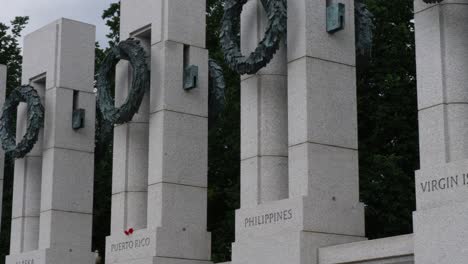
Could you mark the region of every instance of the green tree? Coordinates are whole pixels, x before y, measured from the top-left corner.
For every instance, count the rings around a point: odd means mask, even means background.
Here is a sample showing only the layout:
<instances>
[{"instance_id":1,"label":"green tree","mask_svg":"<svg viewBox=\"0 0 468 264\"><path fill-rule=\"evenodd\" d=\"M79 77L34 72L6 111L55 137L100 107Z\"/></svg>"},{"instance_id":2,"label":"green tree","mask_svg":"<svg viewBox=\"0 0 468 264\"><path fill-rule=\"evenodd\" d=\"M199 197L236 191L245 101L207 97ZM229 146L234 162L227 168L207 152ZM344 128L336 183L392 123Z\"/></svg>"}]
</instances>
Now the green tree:
<instances>
[{"instance_id":1,"label":"green tree","mask_svg":"<svg viewBox=\"0 0 468 264\"><path fill-rule=\"evenodd\" d=\"M417 101L416 90L414 30L412 22L413 16L413 0L396 0L392 1L378 0L365 0L366 4L374 15L375 26L372 53L372 58L368 67L358 67L358 90L360 173L361 200L366 204L366 227L367 237L376 238L402 234L412 232L412 212L415 208L414 181L414 170L419 166Z\"/></svg>"},{"instance_id":2,"label":"green tree","mask_svg":"<svg viewBox=\"0 0 468 264\"><path fill-rule=\"evenodd\" d=\"M17 17L8 25L0 22L0 64L7 65L8 69L7 82L7 94L16 87L20 85L21 77L21 69L22 61L21 48L18 41L23 30L29 21L29 17ZM0 264L5 262L4 256L8 255L10 246L11 219L12 207L13 169L14 161L12 158L7 156L5 162L3 194L2 200L3 198L2 225L0 231L0 256Z\"/></svg>"}]
</instances>

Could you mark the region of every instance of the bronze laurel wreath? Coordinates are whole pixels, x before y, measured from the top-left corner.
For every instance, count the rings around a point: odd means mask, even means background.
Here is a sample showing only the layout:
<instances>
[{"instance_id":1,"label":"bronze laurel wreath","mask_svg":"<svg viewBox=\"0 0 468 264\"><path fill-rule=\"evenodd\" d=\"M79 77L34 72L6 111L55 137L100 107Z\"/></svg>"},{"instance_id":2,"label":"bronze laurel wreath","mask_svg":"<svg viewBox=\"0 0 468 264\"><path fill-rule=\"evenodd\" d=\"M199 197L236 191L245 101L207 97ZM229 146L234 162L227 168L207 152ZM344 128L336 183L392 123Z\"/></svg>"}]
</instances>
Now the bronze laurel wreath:
<instances>
[{"instance_id":1,"label":"bronze laurel wreath","mask_svg":"<svg viewBox=\"0 0 468 264\"><path fill-rule=\"evenodd\" d=\"M147 56L145 51L138 40L132 39L128 39L120 42L118 46L112 48L106 56L99 70L96 84L98 92L97 101L98 105L104 119L111 124L121 124L129 122L138 111L143 99L145 92L149 89L150 83L150 72L147 63ZM128 97L124 103L120 108L116 108L114 104L114 100L111 96L110 88L112 83L111 79L112 77L111 72L115 66L121 59L130 61L133 71L133 82Z\"/></svg>"},{"instance_id":2,"label":"bronze laurel wreath","mask_svg":"<svg viewBox=\"0 0 468 264\"><path fill-rule=\"evenodd\" d=\"M220 41L226 62L230 68L240 74L254 74L269 63L279 48L281 39L286 36L287 26L287 4L286 0L262 0L262 3L266 10L269 20L269 24L266 29L265 36L256 49L248 57L244 57L241 52L238 44L238 37L237 22L239 21L243 6L249 0L227 0L225 4L220 37Z\"/></svg>"},{"instance_id":3,"label":"bronze laurel wreath","mask_svg":"<svg viewBox=\"0 0 468 264\"><path fill-rule=\"evenodd\" d=\"M2 147L7 154L11 155L15 158L23 158L28 153L29 153L37 142L40 131L44 124L44 108L41 102L41 99L35 89L28 85L24 85L12 91L6 100L3 108L3 112L0 118L0 138L2 142ZM16 145L15 132L15 127L14 129L15 122L14 118L17 107L22 102L27 104L28 123L26 132L22 140Z\"/></svg>"}]
</instances>

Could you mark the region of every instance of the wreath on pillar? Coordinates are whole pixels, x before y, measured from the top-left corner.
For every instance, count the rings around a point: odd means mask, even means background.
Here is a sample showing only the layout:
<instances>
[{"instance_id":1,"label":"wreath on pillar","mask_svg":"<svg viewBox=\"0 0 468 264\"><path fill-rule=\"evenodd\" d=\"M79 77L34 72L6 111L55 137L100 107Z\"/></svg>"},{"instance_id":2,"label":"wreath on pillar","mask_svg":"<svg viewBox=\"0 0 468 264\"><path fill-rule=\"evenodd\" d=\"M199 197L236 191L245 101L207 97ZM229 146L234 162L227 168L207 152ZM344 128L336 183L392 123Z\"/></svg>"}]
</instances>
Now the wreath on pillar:
<instances>
[{"instance_id":1,"label":"wreath on pillar","mask_svg":"<svg viewBox=\"0 0 468 264\"><path fill-rule=\"evenodd\" d=\"M145 92L149 89L150 83L150 73L148 65L146 52L140 44L140 41L131 38L121 42L116 46L111 48L102 63L97 76L97 103L104 119L111 124L121 124L129 122L138 111L142 102ZM121 59L130 61L133 71L133 78L132 85L127 98L122 107L116 108L114 100L111 95L112 76L111 72Z\"/></svg>"},{"instance_id":2,"label":"wreath on pillar","mask_svg":"<svg viewBox=\"0 0 468 264\"><path fill-rule=\"evenodd\" d=\"M2 147L7 154L11 155L15 158L22 158L32 150L38 139L40 131L44 124L44 108L41 102L41 99L36 90L32 87L28 85L24 85L12 91L6 100L3 108L3 112L0 118L0 139L2 143ZM28 123L26 132L22 140L16 145L15 133L16 129L14 128L16 115L15 114L17 107L22 102L27 104Z\"/></svg>"},{"instance_id":3,"label":"wreath on pillar","mask_svg":"<svg viewBox=\"0 0 468 264\"><path fill-rule=\"evenodd\" d=\"M227 0L225 4L220 36L221 47L224 53L225 60L229 67L240 74L254 74L269 63L279 48L281 39L286 35L287 27L287 4L286 0L262 0L262 3L267 13L269 21L264 37L255 50L248 57L244 57L241 52L238 43L238 37L239 33L237 29L243 7L248 0Z\"/></svg>"}]
</instances>

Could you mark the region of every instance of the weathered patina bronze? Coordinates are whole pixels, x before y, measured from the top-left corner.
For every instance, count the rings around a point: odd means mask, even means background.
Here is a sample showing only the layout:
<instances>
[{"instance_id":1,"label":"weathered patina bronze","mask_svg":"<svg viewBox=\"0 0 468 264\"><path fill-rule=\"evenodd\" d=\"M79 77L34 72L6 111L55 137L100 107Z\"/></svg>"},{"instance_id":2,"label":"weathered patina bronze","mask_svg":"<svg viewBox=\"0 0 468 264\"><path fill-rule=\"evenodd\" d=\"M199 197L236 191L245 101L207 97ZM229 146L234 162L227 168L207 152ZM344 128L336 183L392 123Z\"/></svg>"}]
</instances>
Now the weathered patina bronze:
<instances>
[{"instance_id":1,"label":"weathered patina bronze","mask_svg":"<svg viewBox=\"0 0 468 264\"><path fill-rule=\"evenodd\" d=\"M121 124L129 122L138 111L142 102L145 92L149 90L150 82L150 72L147 63L147 56L145 51L138 40L131 38L121 42L116 46L111 48L109 52L106 56L98 72L97 79L97 92L98 90L97 102L103 118L110 124ZM130 61L133 71L133 79L129 94L126 100L122 106L118 108L115 107L114 99L112 98L110 89L112 82L112 77L111 72L115 66L121 59Z\"/></svg>"},{"instance_id":2,"label":"weathered patina bronze","mask_svg":"<svg viewBox=\"0 0 468 264\"><path fill-rule=\"evenodd\" d=\"M12 155L15 159L22 158L32 150L37 141L41 129L44 125L44 109L40 97L35 89L31 86L27 85L22 86L17 88L10 93L5 102L2 115L0 118L0 139L2 143L2 147L8 155ZM28 119L26 133L20 142L16 145L15 133L16 129L14 129L17 106L22 102L27 103L27 113Z\"/></svg>"}]
</instances>

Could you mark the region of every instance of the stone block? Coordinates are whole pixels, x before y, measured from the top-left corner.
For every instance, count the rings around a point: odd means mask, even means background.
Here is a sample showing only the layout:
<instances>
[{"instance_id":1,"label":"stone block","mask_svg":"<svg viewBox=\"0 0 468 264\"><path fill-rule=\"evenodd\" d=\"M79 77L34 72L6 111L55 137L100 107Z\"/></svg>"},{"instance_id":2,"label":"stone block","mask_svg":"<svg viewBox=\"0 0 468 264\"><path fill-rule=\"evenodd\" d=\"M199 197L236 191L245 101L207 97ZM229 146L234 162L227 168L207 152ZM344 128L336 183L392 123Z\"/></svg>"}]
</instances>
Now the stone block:
<instances>
[{"instance_id":1,"label":"stone block","mask_svg":"<svg viewBox=\"0 0 468 264\"><path fill-rule=\"evenodd\" d=\"M446 127L444 120L446 116L446 108L443 104L419 111L418 115L419 117L419 142L420 160L421 168L430 167L436 164L444 164L448 159Z\"/></svg>"},{"instance_id":2,"label":"stone block","mask_svg":"<svg viewBox=\"0 0 468 264\"><path fill-rule=\"evenodd\" d=\"M151 43L154 44L163 40L162 31L162 26L164 17L163 14L163 6L164 0L141 0L137 6L133 0L121 0L121 39L128 39L133 33L149 27L151 30L152 39Z\"/></svg>"},{"instance_id":3,"label":"stone block","mask_svg":"<svg viewBox=\"0 0 468 264\"><path fill-rule=\"evenodd\" d=\"M63 87L90 93L93 93L94 87L93 83L94 81L95 43L96 30L94 25L84 23L63 18L56 22L59 27L59 37L58 41L59 49L56 55L57 81L55 87ZM40 51L37 47L35 50ZM50 57L49 60L55 57Z\"/></svg>"},{"instance_id":4,"label":"stone block","mask_svg":"<svg viewBox=\"0 0 468 264\"><path fill-rule=\"evenodd\" d=\"M468 253L468 249L464 246L467 242L468 234L468 223L466 220L468 216L468 206L466 202L461 203L452 203L451 205L425 210L419 210L415 212L413 217L414 227L415 263L434 264L446 263L455 264L462 264L466 263Z\"/></svg>"},{"instance_id":5,"label":"stone block","mask_svg":"<svg viewBox=\"0 0 468 264\"><path fill-rule=\"evenodd\" d=\"M254 207L258 205L260 200L259 197L259 180L258 176L259 170L258 166L259 164L259 157L255 157L247 159L241 161L241 181L240 192L241 208L245 208Z\"/></svg>"},{"instance_id":6,"label":"stone block","mask_svg":"<svg viewBox=\"0 0 468 264\"><path fill-rule=\"evenodd\" d=\"M93 93L78 91L78 99L75 109L85 109L84 128L76 130L72 128L72 117L74 109L73 105L74 97L74 90L66 88L49 88L46 93L45 103L44 148L49 149L54 147L59 148L71 149L93 153L94 152L95 144L94 136L95 132L96 107L95 102L97 96Z\"/></svg>"},{"instance_id":7,"label":"stone block","mask_svg":"<svg viewBox=\"0 0 468 264\"><path fill-rule=\"evenodd\" d=\"M26 36L24 42L23 80L23 84L28 84L31 78L47 73L47 79L46 88L59 87L64 87L77 90L91 92L93 91L94 65L95 26L67 19L62 18Z\"/></svg>"},{"instance_id":8,"label":"stone block","mask_svg":"<svg viewBox=\"0 0 468 264\"><path fill-rule=\"evenodd\" d=\"M121 37L124 39L141 30L150 27L152 36L151 44L155 44L164 41L173 41L203 48L205 47L206 10L204 1L198 0L188 2L184 0L159 0L153 1L147 0L141 1L141 4L135 5L133 1L129 0L122 0L122 22Z\"/></svg>"},{"instance_id":9,"label":"stone block","mask_svg":"<svg viewBox=\"0 0 468 264\"><path fill-rule=\"evenodd\" d=\"M444 119L446 123L446 132L448 152L448 161L452 161L463 160L468 159L468 136L465 132L468 128L468 104L450 104L445 106L446 108L445 117Z\"/></svg>"},{"instance_id":10,"label":"stone block","mask_svg":"<svg viewBox=\"0 0 468 264\"><path fill-rule=\"evenodd\" d=\"M466 168L468 164L468 160L465 159L444 164L433 164L431 167L427 166L416 172L416 186L417 208L419 210L425 210L453 204L461 203L468 200L468 192L465 191L468 187L468 171Z\"/></svg>"},{"instance_id":11,"label":"stone block","mask_svg":"<svg viewBox=\"0 0 468 264\"><path fill-rule=\"evenodd\" d=\"M287 82L287 78L283 76L273 75L263 75L259 76L254 76L242 82L241 103L242 101L241 116L241 159L250 158L257 155L267 155L282 156L286 157L288 154L287 148L288 144Z\"/></svg>"},{"instance_id":12,"label":"stone block","mask_svg":"<svg viewBox=\"0 0 468 264\"><path fill-rule=\"evenodd\" d=\"M468 6L466 2L463 4L454 4L449 1L448 2L416 14L415 17L417 50L418 80L418 87L419 109L425 108L442 103L464 103L468 102L468 92L463 88L464 84L468 81L468 77L464 74L464 70L468 65L468 55L465 51L465 48L468 44L468 26L461 22L468 12Z\"/></svg>"},{"instance_id":13,"label":"stone block","mask_svg":"<svg viewBox=\"0 0 468 264\"><path fill-rule=\"evenodd\" d=\"M288 180L287 176L288 172L288 157L268 156L262 156L260 157L255 157L244 160L241 161L241 202L242 208L255 206L262 203L284 199L288 198Z\"/></svg>"},{"instance_id":14,"label":"stone block","mask_svg":"<svg viewBox=\"0 0 468 264\"><path fill-rule=\"evenodd\" d=\"M174 41L180 43L197 47L205 48L206 30L206 0L193 0L189 1L183 0L164 0L164 40ZM203 63L207 63L207 59L206 61Z\"/></svg>"},{"instance_id":15,"label":"stone block","mask_svg":"<svg viewBox=\"0 0 468 264\"><path fill-rule=\"evenodd\" d=\"M200 260L184 259L173 258L157 257L152 257L150 258L145 258L137 259L129 261L112 263L113 264L210 264L213 262L209 261Z\"/></svg>"},{"instance_id":16,"label":"stone block","mask_svg":"<svg viewBox=\"0 0 468 264\"><path fill-rule=\"evenodd\" d=\"M208 122L207 118L203 117L185 114L169 111L161 111L150 116L150 136L149 167L149 185L161 182L203 187L207 187L207 166L208 162L207 145Z\"/></svg>"},{"instance_id":17,"label":"stone block","mask_svg":"<svg viewBox=\"0 0 468 264\"><path fill-rule=\"evenodd\" d=\"M42 157L27 157L23 159L17 159L15 162L15 174L13 188L13 200L12 217L14 218L28 216L39 216L41 195L41 179Z\"/></svg>"},{"instance_id":18,"label":"stone block","mask_svg":"<svg viewBox=\"0 0 468 264\"><path fill-rule=\"evenodd\" d=\"M22 73L22 84L29 84L32 79L45 73L47 73L45 88L56 86L58 81L56 76L55 67L55 63L56 53L59 48L57 36L59 33L59 27L56 21L44 27L25 36L24 39Z\"/></svg>"},{"instance_id":19,"label":"stone block","mask_svg":"<svg viewBox=\"0 0 468 264\"><path fill-rule=\"evenodd\" d=\"M92 214L93 207L94 163L94 153L82 152L57 148L45 150L43 159L42 180L41 211L56 210L71 212L76 212Z\"/></svg>"},{"instance_id":20,"label":"stone block","mask_svg":"<svg viewBox=\"0 0 468 264\"><path fill-rule=\"evenodd\" d=\"M359 188L358 165L358 151L310 143L304 143L290 148L289 163L289 173L295 177L289 177L289 187L290 197L294 197L307 196L311 199L325 203L332 201L338 203L346 204L353 206L359 202Z\"/></svg>"},{"instance_id":21,"label":"stone block","mask_svg":"<svg viewBox=\"0 0 468 264\"><path fill-rule=\"evenodd\" d=\"M152 88L150 94L150 113L154 113L163 110L168 110L206 117L208 116L208 51L204 49L193 47L184 48L184 45L173 41L167 41L162 43L157 44L152 47L152 69L151 78ZM199 67L199 84L197 88L187 91L183 89L183 74L184 67L190 65L195 65ZM187 56L186 65L184 65L184 56ZM197 0L192 2L199 2Z\"/></svg>"},{"instance_id":22,"label":"stone block","mask_svg":"<svg viewBox=\"0 0 468 264\"><path fill-rule=\"evenodd\" d=\"M468 151L466 148L467 137L465 131L468 126L468 105L464 104L443 104L419 111L419 121L421 164L422 168L453 161L468 159Z\"/></svg>"},{"instance_id":23,"label":"stone block","mask_svg":"<svg viewBox=\"0 0 468 264\"><path fill-rule=\"evenodd\" d=\"M22 218L15 218L11 219L11 223L10 244L10 249L9 253L12 254L18 254L22 252L22 233L23 227L22 222L25 220ZM39 221L37 221L38 225L39 227Z\"/></svg>"},{"instance_id":24,"label":"stone block","mask_svg":"<svg viewBox=\"0 0 468 264\"><path fill-rule=\"evenodd\" d=\"M206 230L207 218L206 208L207 200L207 189L205 188L167 183L151 184L148 189L148 201L152 201L148 205L148 219L147 221L149 229L155 229L159 227L172 228L170 229L202 230Z\"/></svg>"},{"instance_id":25,"label":"stone block","mask_svg":"<svg viewBox=\"0 0 468 264\"><path fill-rule=\"evenodd\" d=\"M311 142L348 148L357 149L357 112L355 74L355 68L350 66L311 58L303 58L289 63L288 76L288 97L289 107L288 111L289 121L289 145L291 146L306 142Z\"/></svg>"},{"instance_id":26,"label":"stone block","mask_svg":"<svg viewBox=\"0 0 468 264\"><path fill-rule=\"evenodd\" d=\"M241 155L241 159L245 159L253 157L259 154L258 152L259 148L259 134L258 134L260 119L258 106L259 100L259 77L252 77L242 81L241 86Z\"/></svg>"},{"instance_id":27,"label":"stone block","mask_svg":"<svg viewBox=\"0 0 468 264\"><path fill-rule=\"evenodd\" d=\"M357 263L370 263L374 264L393 263L408 264L413 263L414 246L413 235L403 235L394 237L358 242L326 247L319 249L319 263L322 264Z\"/></svg>"},{"instance_id":28,"label":"stone block","mask_svg":"<svg viewBox=\"0 0 468 264\"><path fill-rule=\"evenodd\" d=\"M41 211L40 226L39 249L45 249L49 248L69 250L91 251L92 229L92 221L93 215L91 214L70 212L54 210Z\"/></svg>"},{"instance_id":29,"label":"stone block","mask_svg":"<svg viewBox=\"0 0 468 264\"><path fill-rule=\"evenodd\" d=\"M348 65L355 65L355 36L354 13L354 0L341 0L336 2L344 3L346 7L345 20L345 26L344 30L331 34L327 33L326 28L326 1L298 0L288 0L288 40L287 51L289 63L306 56L328 61L336 62Z\"/></svg>"},{"instance_id":30,"label":"stone block","mask_svg":"<svg viewBox=\"0 0 468 264\"><path fill-rule=\"evenodd\" d=\"M364 209L362 204L357 203L352 207L338 203L317 201L307 197L299 197L266 203L250 208L242 208L236 211L236 241L276 236L278 232L288 231L291 233L301 230L311 232L337 234L360 237L364 237Z\"/></svg>"},{"instance_id":31,"label":"stone block","mask_svg":"<svg viewBox=\"0 0 468 264\"><path fill-rule=\"evenodd\" d=\"M278 232L273 236L269 236L254 238L249 238L248 240L236 241L233 245L233 264L247 264L268 263L272 264L289 263L312 264L319 264L318 259L318 249L324 246L348 243L363 240L359 237L345 236L297 231L293 232L284 230Z\"/></svg>"},{"instance_id":32,"label":"stone block","mask_svg":"<svg viewBox=\"0 0 468 264\"><path fill-rule=\"evenodd\" d=\"M133 263L132 260L149 258L159 256L176 259L184 259L209 260L210 256L210 234L205 231L181 230L170 230L162 228L158 228L155 230L141 230L135 231L131 236L117 235L106 238L106 263Z\"/></svg>"},{"instance_id":33,"label":"stone block","mask_svg":"<svg viewBox=\"0 0 468 264\"><path fill-rule=\"evenodd\" d=\"M35 217L31 217L13 218L11 222L11 229L10 250L10 254L17 254L34 250L38 249L39 233L39 216Z\"/></svg>"},{"instance_id":34,"label":"stone block","mask_svg":"<svg viewBox=\"0 0 468 264\"><path fill-rule=\"evenodd\" d=\"M148 180L148 161L149 123L142 123L133 122L115 127L114 132L114 143L112 192L115 193L119 193L125 191L134 191L139 192L147 190Z\"/></svg>"},{"instance_id":35,"label":"stone block","mask_svg":"<svg viewBox=\"0 0 468 264\"><path fill-rule=\"evenodd\" d=\"M288 157L263 156L258 159L260 163L260 184L261 182L260 191L260 202L265 203L271 201L281 200L288 198L289 193L288 182Z\"/></svg>"},{"instance_id":36,"label":"stone block","mask_svg":"<svg viewBox=\"0 0 468 264\"><path fill-rule=\"evenodd\" d=\"M418 80L417 84L418 102L418 109L426 108L443 102L444 93L443 78L444 71L442 61L442 45L439 10L434 8L420 14L415 14L415 39L417 47L416 50L417 74ZM422 0L417 0L414 2L420 2L425 5Z\"/></svg>"},{"instance_id":37,"label":"stone block","mask_svg":"<svg viewBox=\"0 0 468 264\"><path fill-rule=\"evenodd\" d=\"M23 263L46 264L60 264L64 263L71 264L79 264L88 263L90 264L95 262L95 257L94 253L88 252L84 252L79 250L59 249L47 249L45 250L37 250L22 254L18 255L13 255L7 256L6 263L11 264Z\"/></svg>"},{"instance_id":38,"label":"stone block","mask_svg":"<svg viewBox=\"0 0 468 264\"><path fill-rule=\"evenodd\" d=\"M123 234L125 230L132 228L136 230L142 229L146 227L148 194L146 191L134 191L130 192L124 192L112 195L112 203L113 217L112 221L113 223L112 234ZM115 224L114 222L115 217Z\"/></svg>"}]
</instances>

